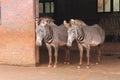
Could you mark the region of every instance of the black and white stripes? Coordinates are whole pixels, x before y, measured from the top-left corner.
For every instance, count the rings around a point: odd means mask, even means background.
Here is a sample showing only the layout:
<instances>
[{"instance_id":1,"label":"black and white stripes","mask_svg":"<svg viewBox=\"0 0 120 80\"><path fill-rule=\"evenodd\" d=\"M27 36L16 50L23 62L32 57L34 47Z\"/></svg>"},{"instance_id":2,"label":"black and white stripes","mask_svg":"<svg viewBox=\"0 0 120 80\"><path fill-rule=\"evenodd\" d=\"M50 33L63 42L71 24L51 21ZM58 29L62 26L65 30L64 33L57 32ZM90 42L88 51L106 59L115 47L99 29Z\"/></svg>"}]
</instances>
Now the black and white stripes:
<instances>
[{"instance_id":1,"label":"black and white stripes","mask_svg":"<svg viewBox=\"0 0 120 80\"><path fill-rule=\"evenodd\" d=\"M77 40L80 44L84 43L85 35L85 33L82 27L79 32L79 30L77 30Z\"/></svg>"},{"instance_id":2,"label":"black and white stripes","mask_svg":"<svg viewBox=\"0 0 120 80\"><path fill-rule=\"evenodd\" d=\"M44 38L45 42L49 44L52 43L53 39L54 39L53 34L53 29L51 27L47 26L48 30Z\"/></svg>"}]
</instances>

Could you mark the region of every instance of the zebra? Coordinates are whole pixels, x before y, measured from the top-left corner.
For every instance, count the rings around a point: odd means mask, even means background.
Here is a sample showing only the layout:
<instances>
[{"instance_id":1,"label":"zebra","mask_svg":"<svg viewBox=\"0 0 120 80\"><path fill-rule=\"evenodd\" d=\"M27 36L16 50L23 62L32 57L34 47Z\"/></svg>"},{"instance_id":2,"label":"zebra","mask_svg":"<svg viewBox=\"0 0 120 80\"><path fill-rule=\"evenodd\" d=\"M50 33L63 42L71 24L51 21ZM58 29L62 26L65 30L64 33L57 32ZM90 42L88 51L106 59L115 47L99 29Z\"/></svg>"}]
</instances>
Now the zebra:
<instances>
[{"instance_id":1,"label":"zebra","mask_svg":"<svg viewBox=\"0 0 120 80\"><path fill-rule=\"evenodd\" d=\"M53 67L56 67L58 62L58 47L61 46L66 46L66 50L65 63L69 64L70 57L69 56L69 48L67 46L67 37L68 37L67 33L67 29L63 24L59 26L58 26L53 22L54 20L50 18L42 17L44 18L40 18L40 23L38 24L39 21L37 19L36 24L36 44L41 46L42 45L42 41L43 39L47 47L49 55L49 62L48 67L52 67L52 53L51 51L52 47L54 48L55 52L54 54L55 58L55 62Z\"/></svg>"},{"instance_id":2,"label":"zebra","mask_svg":"<svg viewBox=\"0 0 120 80\"><path fill-rule=\"evenodd\" d=\"M98 46L98 59L97 63L100 63L101 59L101 53L100 46L104 43L105 37L105 33L103 29L97 24L91 25L93 26L84 25L80 24L80 21L75 19L71 19L69 23L68 24L65 20L64 23L64 25L68 28L68 32L67 30L68 35L67 46L72 46L72 42L76 39L79 49L80 55L80 61L78 67L79 68L81 68L82 63L83 51L83 47L85 47L87 52L86 56L87 58L87 66L85 67L89 68L90 60L90 47L93 46ZM82 20L81 23L83 23Z\"/></svg>"}]
</instances>

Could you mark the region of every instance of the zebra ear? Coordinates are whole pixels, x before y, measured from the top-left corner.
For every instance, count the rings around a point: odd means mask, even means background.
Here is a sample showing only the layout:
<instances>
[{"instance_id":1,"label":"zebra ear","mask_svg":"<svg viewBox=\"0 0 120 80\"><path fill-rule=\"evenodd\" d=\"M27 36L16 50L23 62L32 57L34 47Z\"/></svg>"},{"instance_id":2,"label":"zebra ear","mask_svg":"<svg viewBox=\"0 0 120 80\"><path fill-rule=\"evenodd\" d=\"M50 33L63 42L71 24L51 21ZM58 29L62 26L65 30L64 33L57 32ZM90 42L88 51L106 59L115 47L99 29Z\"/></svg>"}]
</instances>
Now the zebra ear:
<instances>
[{"instance_id":1,"label":"zebra ear","mask_svg":"<svg viewBox=\"0 0 120 80\"><path fill-rule=\"evenodd\" d=\"M50 22L54 22L55 20L51 18L50 17Z\"/></svg>"},{"instance_id":2,"label":"zebra ear","mask_svg":"<svg viewBox=\"0 0 120 80\"><path fill-rule=\"evenodd\" d=\"M47 18L47 22L50 23L55 21L55 20L51 18Z\"/></svg>"},{"instance_id":3,"label":"zebra ear","mask_svg":"<svg viewBox=\"0 0 120 80\"><path fill-rule=\"evenodd\" d=\"M70 27L69 23L67 23L66 19L65 21L64 19L63 24L66 28L69 28Z\"/></svg>"},{"instance_id":4,"label":"zebra ear","mask_svg":"<svg viewBox=\"0 0 120 80\"><path fill-rule=\"evenodd\" d=\"M43 20L45 18L42 17L38 19L40 20L39 21Z\"/></svg>"},{"instance_id":5,"label":"zebra ear","mask_svg":"<svg viewBox=\"0 0 120 80\"><path fill-rule=\"evenodd\" d=\"M35 19L36 26L37 25L38 26L40 24L40 20L37 16Z\"/></svg>"},{"instance_id":6,"label":"zebra ear","mask_svg":"<svg viewBox=\"0 0 120 80\"><path fill-rule=\"evenodd\" d=\"M35 21L39 21L39 18L37 17L36 16Z\"/></svg>"},{"instance_id":7,"label":"zebra ear","mask_svg":"<svg viewBox=\"0 0 120 80\"><path fill-rule=\"evenodd\" d=\"M75 20L73 19L71 19L70 22L71 25L74 25L75 24Z\"/></svg>"}]
</instances>

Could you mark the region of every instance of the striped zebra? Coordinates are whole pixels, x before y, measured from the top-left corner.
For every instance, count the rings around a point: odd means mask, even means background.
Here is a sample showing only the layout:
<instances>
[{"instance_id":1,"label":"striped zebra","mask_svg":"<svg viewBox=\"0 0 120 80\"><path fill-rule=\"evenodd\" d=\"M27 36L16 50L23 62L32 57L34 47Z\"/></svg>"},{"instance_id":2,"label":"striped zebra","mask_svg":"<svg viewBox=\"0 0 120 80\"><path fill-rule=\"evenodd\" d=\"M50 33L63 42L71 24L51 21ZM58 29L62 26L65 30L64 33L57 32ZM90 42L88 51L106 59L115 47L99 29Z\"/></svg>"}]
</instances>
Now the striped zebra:
<instances>
[{"instance_id":1,"label":"striped zebra","mask_svg":"<svg viewBox=\"0 0 120 80\"><path fill-rule=\"evenodd\" d=\"M67 33L67 29L63 24L59 26L56 25L53 21L53 19L48 18L44 17L46 18L41 18L40 21L39 25L38 22L39 22L37 19L36 24L36 44L41 46L42 45L42 41L43 39L47 47L49 56L49 62L48 67L51 67L53 63L52 62L52 46L54 49L55 63L54 63L53 67L56 67L58 62L58 47L61 46L66 46L65 62L65 63L69 64L70 57L69 56L69 48L67 46L67 39L68 35Z\"/></svg>"},{"instance_id":2,"label":"striped zebra","mask_svg":"<svg viewBox=\"0 0 120 80\"><path fill-rule=\"evenodd\" d=\"M68 34L68 39L67 44L68 46L72 46L72 42L76 39L79 49L80 53L80 60L78 68L80 68L82 64L83 51L83 47L85 47L87 52L86 56L87 58L87 68L89 68L90 60L90 46L96 46L100 47L98 49L98 62L96 63L100 63L101 58L101 54L100 45L103 44L105 37L105 33L103 29L97 24L91 25L93 26L84 25L80 24L80 21L79 20L71 19L69 23L68 24L65 20L64 23L64 24L67 28L68 26L68 32L67 30Z\"/></svg>"}]
</instances>

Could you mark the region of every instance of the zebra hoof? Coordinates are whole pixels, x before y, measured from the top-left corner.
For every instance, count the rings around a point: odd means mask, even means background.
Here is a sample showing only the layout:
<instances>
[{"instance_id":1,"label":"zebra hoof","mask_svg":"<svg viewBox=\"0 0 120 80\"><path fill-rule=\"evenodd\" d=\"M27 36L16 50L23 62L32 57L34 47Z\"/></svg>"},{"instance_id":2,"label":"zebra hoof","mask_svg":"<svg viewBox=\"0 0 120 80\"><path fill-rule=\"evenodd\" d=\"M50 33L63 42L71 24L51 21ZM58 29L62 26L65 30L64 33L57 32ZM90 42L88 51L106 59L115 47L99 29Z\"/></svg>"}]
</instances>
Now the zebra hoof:
<instances>
[{"instance_id":1,"label":"zebra hoof","mask_svg":"<svg viewBox=\"0 0 120 80\"><path fill-rule=\"evenodd\" d=\"M53 65L48 65L49 68L53 67L51 66Z\"/></svg>"},{"instance_id":2,"label":"zebra hoof","mask_svg":"<svg viewBox=\"0 0 120 80\"><path fill-rule=\"evenodd\" d=\"M68 66L70 63L71 62L67 62Z\"/></svg>"},{"instance_id":3,"label":"zebra hoof","mask_svg":"<svg viewBox=\"0 0 120 80\"><path fill-rule=\"evenodd\" d=\"M96 66L97 65L100 63L96 62Z\"/></svg>"},{"instance_id":4,"label":"zebra hoof","mask_svg":"<svg viewBox=\"0 0 120 80\"><path fill-rule=\"evenodd\" d=\"M67 62L64 62L64 64L67 64Z\"/></svg>"},{"instance_id":5,"label":"zebra hoof","mask_svg":"<svg viewBox=\"0 0 120 80\"><path fill-rule=\"evenodd\" d=\"M86 67L88 70L90 68L88 64Z\"/></svg>"},{"instance_id":6,"label":"zebra hoof","mask_svg":"<svg viewBox=\"0 0 120 80\"><path fill-rule=\"evenodd\" d=\"M82 67L80 65L76 67L79 69Z\"/></svg>"},{"instance_id":7,"label":"zebra hoof","mask_svg":"<svg viewBox=\"0 0 120 80\"><path fill-rule=\"evenodd\" d=\"M68 64L69 66L70 62L64 62L64 64Z\"/></svg>"},{"instance_id":8,"label":"zebra hoof","mask_svg":"<svg viewBox=\"0 0 120 80\"><path fill-rule=\"evenodd\" d=\"M99 61L95 63L97 64L96 65L100 64L100 61Z\"/></svg>"},{"instance_id":9,"label":"zebra hoof","mask_svg":"<svg viewBox=\"0 0 120 80\"><path fill-rule=\"evenodd\" d=\"M58 66L55 65L52 67L56 68Z\"/></svg>"}]
</instances>

